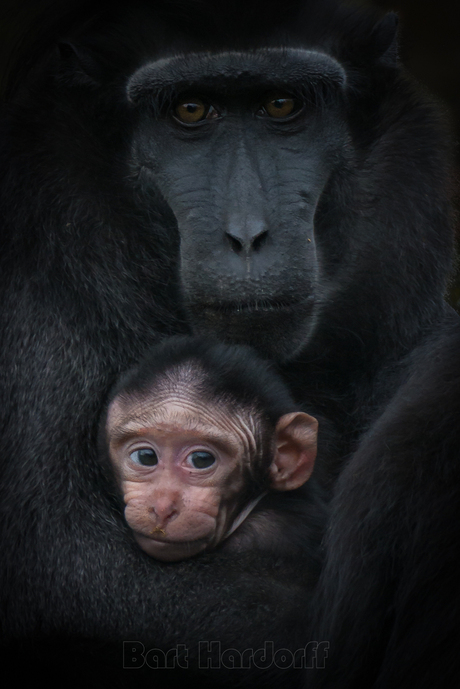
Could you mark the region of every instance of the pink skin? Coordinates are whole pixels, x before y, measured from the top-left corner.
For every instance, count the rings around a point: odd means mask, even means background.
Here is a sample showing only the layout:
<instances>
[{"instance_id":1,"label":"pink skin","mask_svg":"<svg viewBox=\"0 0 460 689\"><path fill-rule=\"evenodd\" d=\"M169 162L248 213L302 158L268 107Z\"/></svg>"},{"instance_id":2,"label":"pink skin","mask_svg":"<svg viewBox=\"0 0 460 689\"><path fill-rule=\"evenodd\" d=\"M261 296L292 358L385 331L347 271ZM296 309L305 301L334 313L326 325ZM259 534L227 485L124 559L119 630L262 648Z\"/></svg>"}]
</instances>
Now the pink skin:
<instances>
[{"instance_id":1,"label":"pink skin","mask_svg":"<svg viewBox=\"0 0 460 689\"><path fill-rule=\"evenodd\" d=\"M242 507L239 498L243 490L247 467L256 450L255 418L250 413L230 414L224 406L204 404L192 389L185 392L158 394L133 400L119 396L110 405L107 418L107 435L110 455L125 501L125 517L140 547L154 558L165 561L175 561L187 558L215 547L226 535ZM281 418L277 426L275 458L270 468L273 488L280 490L291 490L303 484L310 477L316 453L316 420L298 411ZM210 452L216 460L208 467L197 469L192 460L192 452ZM138 450L154 450L159 461L152 466L140 463Z\"/></svg>"},{"instance_id":2,"label":"pink skin","mask_svg":"<svg viewBox=\"0 0 460 689\"><path fill-rule=\"evenodd\" d=\"M243 487L245 457L252 457L254 445L254 430L246 419L235 419L216 407L210 411L208 407L188 397L175 396L163 401L159 406L156 402L129 404L128 419L124 413L125 403L117 398L110 407L108 417L109 452L115 466L125 501L125 518L141 548L150 555L160 560L173 561L186 558L213 547L222 539L235 518L238 495ZM197 451L210 452L216 460L209 468L197 469L192 465L190 454ZM153 448L158 458L158 465L144 466L137 461L136 450ZM123 436L116 441L110 440L111 430L123 428Z\"/></svg>"}]
</instances>

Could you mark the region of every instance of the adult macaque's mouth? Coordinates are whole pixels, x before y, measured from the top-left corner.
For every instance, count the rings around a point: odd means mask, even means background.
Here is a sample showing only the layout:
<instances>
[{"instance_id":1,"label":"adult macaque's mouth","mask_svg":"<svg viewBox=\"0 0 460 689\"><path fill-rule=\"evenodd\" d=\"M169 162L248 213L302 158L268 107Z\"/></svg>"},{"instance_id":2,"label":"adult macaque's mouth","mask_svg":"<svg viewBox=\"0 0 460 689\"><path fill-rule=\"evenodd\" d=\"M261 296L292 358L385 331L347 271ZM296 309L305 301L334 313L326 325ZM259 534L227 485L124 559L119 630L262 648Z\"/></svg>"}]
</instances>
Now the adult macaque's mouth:
<instances>
[{"instance_id":1,"label":"adult macaque's mouth","mask_svg":"<svg viewBox=\"0 0 460 689\"><path fill-rule=\"evenodd\" d=\"M277 300L269 299L261 299L257 300L236 302L238 301L215 304L208 307L224 313L229 313L233 314L244 313L277 311L290 308L295 308L300 304L300 300L295 300L281 299Z\"/></svg>"},{"instance_id":2,"label":"adult macaque's mouth","mask_svg":"<svg viewBox=\"0 0 460 689\"><path fill-rule=\"evenodd\" d=\"M231 315L272 312L301 308L312 307L312 298L303 299L299 298L261 298L252 300L238 300L219 302L208 302L200 305L196 304L191 305L192 308L205 312L210 311L224 315L226 314Z\"/></svg>"}]
</instances>

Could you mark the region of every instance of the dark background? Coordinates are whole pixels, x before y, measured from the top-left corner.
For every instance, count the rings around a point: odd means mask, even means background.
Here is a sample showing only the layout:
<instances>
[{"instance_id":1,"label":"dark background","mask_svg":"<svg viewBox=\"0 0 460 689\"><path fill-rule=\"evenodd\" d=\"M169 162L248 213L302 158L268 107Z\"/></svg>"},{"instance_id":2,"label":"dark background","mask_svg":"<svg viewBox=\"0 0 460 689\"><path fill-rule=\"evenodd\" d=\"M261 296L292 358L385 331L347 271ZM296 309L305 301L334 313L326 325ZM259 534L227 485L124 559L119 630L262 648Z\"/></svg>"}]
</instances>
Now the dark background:
<instances>
[{"instance_id":1,"label":"dark background","mask_svg":"<svg viewBox=\"0 0 460 689\"><path fill-rule=\"evenodd\" d=\"M460 179L460 95L460 0L355 0L351 0L352 4L364 6L372 4L384 10L395 10L400 17L400 54L403 62L419 82L424 85L439 101L440 105L451 125L454 136L454 151L456 163L452 188L456 211L455 220L459 241ZM11 66L21 60L25 46L40 35L42 43L52 40L52 36L48 36L46 28L49 24L49 17L68 16L71 24L72 9L81 7L87 0L0 0L0 96L5 93ZM460 310L460 266L458 261L446 297L451 304Z\"/></svg>"},{"instance_id":2,"label":"dark background","mask_svg":"<svg viewBox=\"0 0 460 689\"><path fill-rule=\"evenodd\" d=\"M400 54L403 62L415 78L429 90L438 100L452 128L454 139L456 167L454 171L453 190L457 244L458 249L460 242L460 61L460 0L375 0L371 3L363 0L362 5L372 4L385 10L392 10L398 13L400 21ZM460 312L460 256L458 256L455 271L452 277L446 298Z\"/></svg>"}]
</instances>

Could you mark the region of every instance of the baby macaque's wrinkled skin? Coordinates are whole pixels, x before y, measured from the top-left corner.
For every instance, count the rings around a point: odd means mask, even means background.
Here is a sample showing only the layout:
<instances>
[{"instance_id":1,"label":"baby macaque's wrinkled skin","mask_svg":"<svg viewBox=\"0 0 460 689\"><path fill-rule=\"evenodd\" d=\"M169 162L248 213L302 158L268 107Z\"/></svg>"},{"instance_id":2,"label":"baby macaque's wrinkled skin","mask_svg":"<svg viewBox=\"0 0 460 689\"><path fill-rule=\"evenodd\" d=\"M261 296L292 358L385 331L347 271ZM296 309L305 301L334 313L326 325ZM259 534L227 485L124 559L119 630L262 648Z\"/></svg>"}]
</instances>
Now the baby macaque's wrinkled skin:
<instances>
[{"instance_id":1,"label":"baby macaque's wrinkled skin","mask_svg":"<svg viewBox=\"0 0 460 689\"><path fill-rule=\"evenodd\" d=\"M251 464L257 454L261 431L258 413L243 407L235 413L223 401L216 399L211 404L201 398L195 387L184 381L168 393L153 389L149 396L117 395L108 408L106 427L109 456L114 467L125 505L125 518L138 544L149 555L162 561L178 561L214 548L227 537L239 516L248 508L248 496L252 495L254 505L267 490L290 491L302 486L311 475L316 454L317 421L303 412L294 412L281 416L269 444L273 448L269 460L266 486L251 486Z\"/></svg>"}]
</instances>

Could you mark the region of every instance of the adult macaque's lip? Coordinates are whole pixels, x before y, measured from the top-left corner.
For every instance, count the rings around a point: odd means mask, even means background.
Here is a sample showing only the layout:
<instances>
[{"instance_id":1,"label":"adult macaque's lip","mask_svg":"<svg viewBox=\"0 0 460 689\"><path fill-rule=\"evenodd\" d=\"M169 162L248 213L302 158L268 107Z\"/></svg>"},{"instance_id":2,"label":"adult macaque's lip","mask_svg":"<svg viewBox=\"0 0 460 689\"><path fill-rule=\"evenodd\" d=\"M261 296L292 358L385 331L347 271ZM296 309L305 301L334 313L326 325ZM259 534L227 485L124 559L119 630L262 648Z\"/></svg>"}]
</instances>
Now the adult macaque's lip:
<instances>
[{"instance_id":1,"label":"adult macaque's lip","mask_svg":"<svg viewBox=\"0 0 460 689\"><path fill-rule=\"evenodd\" d=\"M208 311L220 313L224 315L237 315L272 312L290 310L301 308L311 308L314 300L312 296L300 298L298 297L288 297L270 298L262 297L253 299L226 301L210 301L199 304L191 303L190 307L204 312Z\"/></svg>"}]
</instances>

